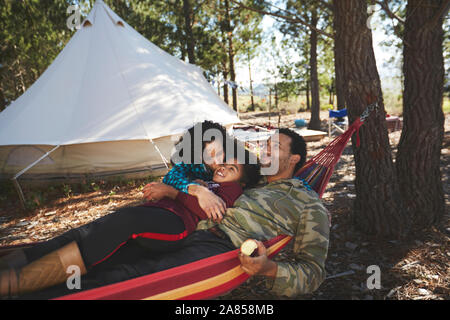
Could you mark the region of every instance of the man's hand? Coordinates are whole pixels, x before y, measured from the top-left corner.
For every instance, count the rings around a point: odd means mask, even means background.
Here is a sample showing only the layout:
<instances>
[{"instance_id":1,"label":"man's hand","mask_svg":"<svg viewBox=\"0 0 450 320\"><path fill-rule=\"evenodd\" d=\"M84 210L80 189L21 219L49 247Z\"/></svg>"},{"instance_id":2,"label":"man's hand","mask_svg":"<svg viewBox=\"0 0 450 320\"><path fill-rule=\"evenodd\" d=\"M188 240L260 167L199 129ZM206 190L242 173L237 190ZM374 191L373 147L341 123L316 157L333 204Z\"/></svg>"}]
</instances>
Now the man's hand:
<instances>
[{"instance_id":1,"label":"man's hand","mask_svg":"<svg viewBox=\"0 0 450 320\"><path fill-rule=\"evenodd\" d=\"M200 206L209 218L216 222L220 222L223 218L226 211L226 205L224 201L219 197L205 187L198 185L193 184L188 186L188 190L189 194L197 197L199 206Z\"/></svg>"},{"instance_id":2,"label":"man's hand","mask_svg":"<svg viewBox=\"0 0 450 320\"><path fill-rule=\"evenodd\" d=\"M155 182L151 182L145 186L143 190L144 196L145 199L151 201L158 201L166 197L173 199L175 199L178 193L178 191L172 187L163 183Z\"/></svg>"},{"instance_id":3,"label":"man's hand","mask_svg":"<svg viewBox=\"0 0 450 320\"><path fill-rule=\"evenodd\" d=\"M239 257L243 271L251 276L256 275L262 275L275 278L276 276L278 267L276 263L267 257L267 250L263 243L259 241L255 240L258 245L258 257L250 257L243 254L239 252Z\"/></svg>"}]
</instances>

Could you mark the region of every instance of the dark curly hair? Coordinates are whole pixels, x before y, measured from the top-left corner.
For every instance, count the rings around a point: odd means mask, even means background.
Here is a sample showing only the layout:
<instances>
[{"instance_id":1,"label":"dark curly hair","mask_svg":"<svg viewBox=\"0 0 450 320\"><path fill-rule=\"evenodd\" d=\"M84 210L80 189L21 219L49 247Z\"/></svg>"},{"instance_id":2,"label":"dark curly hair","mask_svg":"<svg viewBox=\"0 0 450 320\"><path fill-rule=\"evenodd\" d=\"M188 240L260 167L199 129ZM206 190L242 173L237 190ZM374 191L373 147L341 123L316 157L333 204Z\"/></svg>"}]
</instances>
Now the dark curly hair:
<instances>
[{"instance_id":1,"label":"dark curly hair","mask_svg":"<svg viewBox=\"0 0 450 320\"><path fill-rule=\"evenodd\" d=\"M221 125L211 121L207 120L202 122L197 123L186 131L175 144L175 151L171 157L171 162L173 166L175 163L174 159L179 157L185 160L184 153L184 148L189 145L190 149L190 156L188 160L191 163L197 163L199 159L203 163L203 151L207 144L216 140L217 136L213 135L209 138L204 139L205 133L209 130L217 130L221 135L222 142L224 153L225 151L225 142L228 136L225 128ZM195 141L199 142L201 140L202 151L200 155L197 150L195 150L196 145ZM217 131L210 131L210 133L217 133ZM198 132L201 136L195 136ZM189 139L188 143L184 143Z\"/></svg>"}]
</instances>

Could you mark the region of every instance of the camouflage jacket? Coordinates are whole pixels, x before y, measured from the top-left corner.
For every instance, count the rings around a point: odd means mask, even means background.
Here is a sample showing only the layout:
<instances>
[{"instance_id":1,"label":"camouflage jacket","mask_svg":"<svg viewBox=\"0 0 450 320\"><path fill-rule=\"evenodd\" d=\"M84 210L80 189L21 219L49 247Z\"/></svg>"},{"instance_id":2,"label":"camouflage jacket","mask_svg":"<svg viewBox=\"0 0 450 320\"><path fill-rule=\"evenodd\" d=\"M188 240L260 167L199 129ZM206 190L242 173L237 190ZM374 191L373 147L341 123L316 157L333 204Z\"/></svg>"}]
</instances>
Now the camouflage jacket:
<instances>
[{"instance_id":1,"label":"camouflage jacket","mask_svg":"<svg viewBox=\"0 0 450 320\"><path fill-rule=\"evenodd\" d=\"M228 235L235 246L239 248L243 241L250 238L262 241L267 240L281 234L292 236L293 248L295 256L294 261L288 262L278 262L278 271L275 279L267 279L266 283L272 292L280 296L284 295L289 297L312 292L318 288L325 278L325 262L327 255L329 239L329 222L326 209L314 191L307 190L302 181L295 179L281 179L267 184L263 186L246 190L236 201L233 208L228 208L224 218L218 226L222 230ZM206 229L212 227L215 223L209 220L199 222L197 229Z\"/></svg>"}]
</instances>

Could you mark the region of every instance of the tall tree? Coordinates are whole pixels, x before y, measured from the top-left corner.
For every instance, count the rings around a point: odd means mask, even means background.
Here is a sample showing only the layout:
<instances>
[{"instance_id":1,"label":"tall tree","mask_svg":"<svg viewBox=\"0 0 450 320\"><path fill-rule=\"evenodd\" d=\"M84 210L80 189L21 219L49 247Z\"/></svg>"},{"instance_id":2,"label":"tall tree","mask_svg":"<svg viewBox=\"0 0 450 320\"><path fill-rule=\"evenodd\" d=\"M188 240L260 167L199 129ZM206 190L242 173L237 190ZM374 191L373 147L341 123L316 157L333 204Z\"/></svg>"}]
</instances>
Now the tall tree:
<instances>
[{"instance_id":1,"label":"tall tree","mask_svg":"<svg viewBox=\"0 0 450 320\"><path fill-rule=\"evenodd\" d=\"M408 0L404 30L403 63L404 83L403 106L403 128L398 148L396 164L401 194L403 200L405 213L419 226L428 226L438 221L444 215L445 203L440 168L440 160L444 129L444 117L442 108L444 79L443 42L444 35L443 28L443 18L450 5L450 0Z\"/></svg>"},{"instance_id":2,"label":"tall tree","mask_svg":"<svg viewBox=\"0 0 450 320\"><path fill-rule=\"evenodd\" d=\"M334 50L335 75L335 85L337 104L337 109L340 110L345 109L346 105L345 89L344 70L344 55L340 54L345 51L342 47L342 43L335 39L333 48ZM337 20L338 19L334 19L334 29L336 30L338 26L336 26Z\"/></svg>"},{"instance_id":3,"label":"tall tree","mask_svg":"<svg viewBox=\"0 0 450 320\"><path fill-rule=\"evenodd\" d=\"M317 66L317 32L316 30L318 22L317 9L314 5L311 9L311 18L310 22L313 27L310 31L310 73L311 95L311 118L308 124L308 129L317 130L321 130L320 113L320 91L318 75Z\"/></svg>"},{"instance_id":4,"label":"tall tree","mask_svg":"<svg viewBox=\"0 0 450 320\"><path fill-rule=\"evenodd\" d=\"M188 57L189 61L191 64L195 64L195 46L194 37L192 29L192 8L190 0L183 0L183 11L185 23L185 30L187 46Z\"/></svg>"},{"instance_id":5,"label":"tall tree","mask_svg":"<svg viewBox=\"0 0 450 320\"><path fill-rule=\"evenodd\" d=\"M379 107L378 112L372 113L360 130L361 145L357 149L355 136L352 140L356 170L355 187L357 196L354 203L353 216L354 223L364 232L381 236L400 236L405 230L407 220L404 213L401 209L402 205L395 173L395 169L391 153L385 119L385 113L380 81L372 44L372 32L367 26L368 15L367 10L367 2L363 0L333 0L336 33L334 42L339 42L343 45L338 46L336 54L343 65L343 79L346 84L345 95L348 111L349 121L352 122L361 115L368 103L375 97Z\"/></svg>"},{"instance_id":6,"label":"tall tree","mask_svg":"<svg viewBox=\"0 0 450 320\"><path fill-rule=\"evenodd\" d=\"M249 85L251 100L251 110L255 110L254 94L253 85L252 75L251 62L251 54L249 49L248 52L248 58L249 76Z\"/></svg>"},{"instance_id":7,"label":"tall tree","mask_svg":"<svg viewBox=\"0 0 450 320\"><path fill-rule=\"evenodd\" d=\"M232 21L230 5L229 0L224 0L225 10L225 30L227 38L228 47L229 69L231 82L234 83L232 87L232 105L234 110L237 111L237 86L235 85L236 78L235 67L235 51L233 41L233 31L235 27Z\"/></svg>"}]
</instances>

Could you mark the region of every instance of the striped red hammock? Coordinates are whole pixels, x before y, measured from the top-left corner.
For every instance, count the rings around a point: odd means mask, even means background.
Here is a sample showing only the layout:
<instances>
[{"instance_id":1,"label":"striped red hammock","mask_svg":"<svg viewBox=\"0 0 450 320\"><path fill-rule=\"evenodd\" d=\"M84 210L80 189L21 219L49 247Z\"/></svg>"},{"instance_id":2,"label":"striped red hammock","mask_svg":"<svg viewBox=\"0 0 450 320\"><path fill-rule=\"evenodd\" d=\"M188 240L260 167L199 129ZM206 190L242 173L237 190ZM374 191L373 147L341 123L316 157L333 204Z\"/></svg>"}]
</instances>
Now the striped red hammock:
<instances>
[{"instance_id":1,"label":"striped red hammock","mask_svg":"<svg viewBox=\"0 0 450 320\"><path fill-rule=\"evenodd\" d=\"M357 133L357 146L359 146L359 136L358 131L363 122L359 117L344 133L337 137L319 153L308 161L305 164L295 175L297 177L303 179L318 193L320 198L321 198L324 192L334 170L336 164L339 160L347 144L347 143L355 132Z\"/></svg>"},{"instance_id":2,"label":"striped red hammock","mask_svg":"<svg viewBox=\"0 0 450 320\"><path fill-rule=\"evenodd\" d=\"M72 294L57 298L59 300L99 300L103 299L125 300L150 299L155 300L160 299L164 300L187 299L191 300L210 299L224 294L234 289L246 281L249 277L240 267L240 261L238 257L239 248L229 252L207 258L191 263L152 274L101 287ZM353 133L358 131L363 122L359 117L344 133L336 138L323 150L306 163L303 168L298 171L295 176L305 180L321 197L330 178L335 166ZM268 256L273 257L290 242L291 236L280 235L264 243L268 249ZM357 142L359 146L359 136Z\"/></svg>"}]
</instances>

